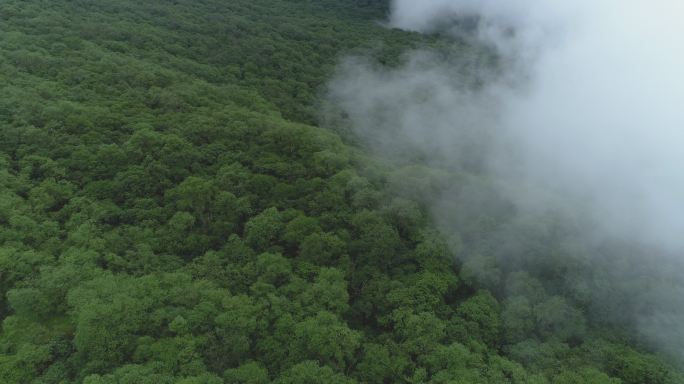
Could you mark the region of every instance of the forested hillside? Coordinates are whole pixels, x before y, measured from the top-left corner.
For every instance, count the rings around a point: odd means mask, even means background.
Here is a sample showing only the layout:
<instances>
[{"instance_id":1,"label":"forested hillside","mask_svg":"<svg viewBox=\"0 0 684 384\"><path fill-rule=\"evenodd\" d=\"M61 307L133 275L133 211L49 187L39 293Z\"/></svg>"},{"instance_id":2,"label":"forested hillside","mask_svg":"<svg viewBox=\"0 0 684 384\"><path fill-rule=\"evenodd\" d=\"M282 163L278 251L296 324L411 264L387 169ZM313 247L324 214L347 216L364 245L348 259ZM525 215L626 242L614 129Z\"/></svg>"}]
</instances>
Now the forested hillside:
<instances>
[{"instance_id":1,"label":"forested hillside","mask_svg":"<svg viewBox=\"0 0 684 384\"><path fill-rule=\"evenodd\" d=\"M579 268L550 257L539 273L501 270L491 258L473 257L463 266L456 253L487 249L483 234L508 212L505 207L469 214L458 239L438 232L422 200L426 194L464 181L464 177L412 164L397 166L351 145L354 139L317 123L324 87L341 58L359 51L371 55L383 65L393 65L408 48L439 44L439 39L382 27L388 2L365 0L3 0L0 9L0 383L183 384L348 383L684 383L679 369L632 339L628 330L590 319L585 302L538 279L545 273L568 279ZM551 234L528 240L546 244L535 249L552 253Z\"/></svg>"}]
</instances>

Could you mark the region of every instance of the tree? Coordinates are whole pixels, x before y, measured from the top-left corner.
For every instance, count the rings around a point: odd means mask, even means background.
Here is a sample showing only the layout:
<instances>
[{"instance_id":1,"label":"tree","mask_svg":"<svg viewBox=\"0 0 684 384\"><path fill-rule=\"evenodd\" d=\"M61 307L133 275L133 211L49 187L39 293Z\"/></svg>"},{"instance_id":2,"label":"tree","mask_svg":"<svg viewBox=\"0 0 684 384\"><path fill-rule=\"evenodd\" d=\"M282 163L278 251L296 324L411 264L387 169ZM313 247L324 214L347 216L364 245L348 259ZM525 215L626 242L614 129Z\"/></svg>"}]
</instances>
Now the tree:
<instances>
[{"instance_id":1,"label":"tree","mask_svg":"<svg viewBox=\"0 0 684 384\"><path fill-rule=\"evenodd\" d=\"M501 336L502 324L500 314L500 306L496 299L487 291L481 291L464 302L457 308L457 314L466 321L466 326L470 335L475 337L492 347L498 346L501 340Z\"/></svg>"},{"instance_id":2,"label":"tree","mask_svg":"<svg viewBox=\"0 0 684 384\"><path fill-rule=\"evenodd\" d=\"M338 370L343 371L352 361L360 344L361 336L359 332L350 329L336 316L330 312L322 311L317 314L295 325L293 330L294 344L291 354L295 361L308 360L317 360Z\"/></svg>"},{"instance_id":3,"label":"tree","mask_svg":"<svg viewBox=\"0 0 684 384\"><path fill-rule=\"evenodd\" d=\"M245 226L245 233L244 237L247 244L257 251L265 251L273 247L284 229L284 225L280 214L276 208L272 207L262 212L248 221Z\"/></svg>"},{"instance_id":4,"label":"tree","mask_svg":"<svg viewBox=\"0 0 684 384\"><path fill-rule=\"evenodd\" d=\"M306 361L292 367L277 378L274 382L276 384L353 384L354 381L334 372L330 367L320 365L314 361Z\"/></svg>"}]
</instances>

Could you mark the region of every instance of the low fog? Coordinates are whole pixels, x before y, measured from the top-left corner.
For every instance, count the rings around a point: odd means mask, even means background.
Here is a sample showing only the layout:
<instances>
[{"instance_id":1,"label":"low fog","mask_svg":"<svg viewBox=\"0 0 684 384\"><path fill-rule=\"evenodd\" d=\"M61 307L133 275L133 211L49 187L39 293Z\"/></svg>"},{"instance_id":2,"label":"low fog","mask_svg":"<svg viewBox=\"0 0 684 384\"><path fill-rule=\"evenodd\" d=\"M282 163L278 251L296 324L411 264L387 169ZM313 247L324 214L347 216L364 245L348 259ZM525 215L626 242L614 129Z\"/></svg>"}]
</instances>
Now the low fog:
<instances>
[{"instance_id":1,"label":"low fog","mask_svg":"<svg viewBox=\"0 0 684 384\"><path fill-rule=\"evenodd\" d=\"M499 192L516 207L519 215L534 215L542 211L571 207L569 215L585 222L584 242L595 245L606 239L623 244L628 250L639 246L638 259L614 273L613 280L630 279L660 280L665 274L653 265L680 265L684 251L684 74L684 22L684 2L677 0L579 0L575 1L489 0L394 0L388 27L444 36L454 42L451 50L437 52L426 49L407 53L403 65L388 69L366 58L348 58L330 85L330 99L344 111L356 135L375 151L400 160L411 154L431 165L475 174L487 174L502 182ZM682 272L668 267L669 285L642 287L636 307L649 309L632 316L642 335L681 358L684 354ZM449 192L433 202L437 219L447 223L458 215L449 211ZM611 301L609 294L596 291L594 301Z\"/></svg>"}]
</instances>

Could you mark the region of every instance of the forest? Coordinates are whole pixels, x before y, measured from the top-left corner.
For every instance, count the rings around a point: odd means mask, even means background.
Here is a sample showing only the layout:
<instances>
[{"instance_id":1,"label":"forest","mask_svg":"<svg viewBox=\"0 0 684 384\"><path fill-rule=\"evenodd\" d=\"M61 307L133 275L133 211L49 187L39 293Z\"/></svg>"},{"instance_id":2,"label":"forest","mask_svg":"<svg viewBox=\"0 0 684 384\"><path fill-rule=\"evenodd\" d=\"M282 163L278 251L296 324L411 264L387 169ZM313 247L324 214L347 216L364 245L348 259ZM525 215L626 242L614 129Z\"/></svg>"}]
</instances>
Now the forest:
<instances>
[{"instance_id":1,"label":"forest","mask_svg":"<svg viewBox=\"0 0 684 384\"><path fill-rule=\"evenodd\" d=\"M406 49L442 46L441 37L388 28L381 24L390 7L387 0L3 0L0 4L0 360L0 383L35 384L308 384L397 383L663 384L684 383L683 363L637 336L629 320L609 316L609 306L629 311L635 288L624 289L620 300L599 305L588 299L591 292L611 284L588 278L581 257L564 257L584 251L572 246L573 227L553 221L530 223L514 234L519 253L534 254L517 263L498 254L498 230L513 222L514 211L477 172L454 172L422 163L417 155L399 163L365 149L341 122L323 118L325 86L343 57L362 53L389 67L399 63ZM495 203L478 210L458 207L459 217L447 231L435 223L427 200L445 190L486 196ZM622 248L605 252L622 256ZM462 51L479 49L463 43Z\"/></svg>"}]
</instances>

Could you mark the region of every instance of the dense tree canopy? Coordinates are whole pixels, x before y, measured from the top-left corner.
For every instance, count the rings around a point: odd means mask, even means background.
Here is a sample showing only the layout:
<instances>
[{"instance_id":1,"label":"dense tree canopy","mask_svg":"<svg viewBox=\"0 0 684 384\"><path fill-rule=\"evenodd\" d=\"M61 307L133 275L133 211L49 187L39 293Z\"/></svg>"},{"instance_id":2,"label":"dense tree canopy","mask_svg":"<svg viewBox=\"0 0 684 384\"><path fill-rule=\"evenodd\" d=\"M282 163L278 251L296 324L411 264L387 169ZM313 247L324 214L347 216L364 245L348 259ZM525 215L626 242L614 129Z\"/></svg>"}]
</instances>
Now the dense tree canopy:
<instances>
[{"instance_id":1,"label":"dense tree canopy","mask_svg":"<svg viewBox=\"0 0 684 384\"><path fill-rule=\"evenodd\" d=\"M233 384L299 383L543 383L683 383L681 374L663 359L630 342L623 329L603 329L586 316L587 303L559 280L540 281L540 276L565 275L580 268L550 256L531 273L507 270L488 252L480 234L504 221L505 213L486 213L460 227L458 236L442 234L432 226L419 189L440 189L464 178L418 165L394 167L348 144L353 140L315 124L321 89L340 57L355 51L371 52L384 66L397 62L405 48L439 43L438 39L381 27L388 2L365 0L176 0L172 1L6 0L0 3L0 314L0 383L118 384L131 383ZM538 252L554 255L552 235L528 239L547 245ZM455 261L459 252L474 252L463 265Z\"/></svg>"}]
</instances>

